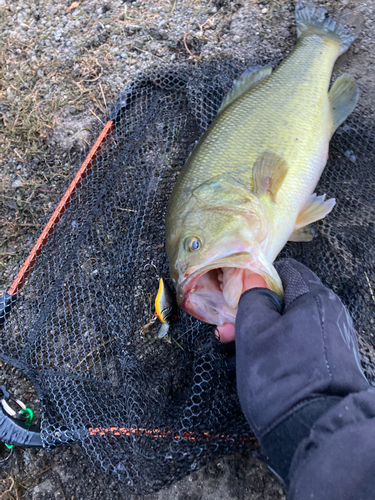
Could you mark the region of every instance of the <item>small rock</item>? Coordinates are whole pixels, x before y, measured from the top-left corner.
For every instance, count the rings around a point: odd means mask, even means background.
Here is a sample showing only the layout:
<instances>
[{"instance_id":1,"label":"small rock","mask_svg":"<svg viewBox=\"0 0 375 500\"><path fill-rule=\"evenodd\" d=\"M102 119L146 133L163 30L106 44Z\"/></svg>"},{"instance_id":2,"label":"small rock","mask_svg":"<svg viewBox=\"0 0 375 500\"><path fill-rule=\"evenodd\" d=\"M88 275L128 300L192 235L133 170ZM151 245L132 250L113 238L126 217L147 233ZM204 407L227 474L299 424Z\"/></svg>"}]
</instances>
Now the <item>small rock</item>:
<instances>
[{"instance_id":1,"label":"small rock","mask_svg":"<svg viewBox=\"0 0 375 500\"><path fill-rule=\"evenodd\" d=\"M156 54L157 54L160 48L160 44L157 42L152 42L148 45L148 49L151 53Z\"/></svg>"},{"instance_id":2,"label":"small rock","mask_svg":"<svg viewBox=\"0 0 375 500\"><path fill-rule=\"evenodd\" d=\"M128 25L128 29L132 31L138 31L142 29L142 27L138 25Z\"/></svg>"},{"instance_id":3,"label":"small rock","mask_svg":"<svg viewBox=\"0 0 375 500\"><path fill-rule=\"evenodd\" d=\"M166 30L162 29L160 29L158 33L160 38L160 39L165 40L169 39L168 38L168 32Z\"/></svg>"},{"instance_id":4,"label":"small rock","mask_svg":"<svg viewBox=\"0 0 375 500\"><path fill-rule=\"evenodd\" d=\"M5 6L6 4L6 0L0 0L0 6Z\"/></svg>"},{"instance_id":5,"label":"small rock","mask_svg":"<svg viewBox=\"0 0 375 500\"><path fill-rule=\"evenodd\" d=\"M233 42L237 44L241 42L241 37L237 35L236 34L233 38Z\"/></svg>"},{"instance_id":6,"label":"small rock","mask_svg":"<svg viewBox=\"0 0 375 500\"><path fill-rule=\"evenodd\" d=\"M21 180L17 179L17 180L13 182L11 186L13 187L11 188L16 188L21 186L24 183Z\"/></svg>"},{"instance_id":7,"label":"small rock","mask_svg":"<svg viewBox=\"0 0 375 500\"><path fill-rule=\"evenodd\" d=\"M267 8L263 8L261 11L262 14L266 14L268 11L268 9Z\"/></svg>"},{"instance_id":8,"label":"small rock","mask_svg":"<svg viewBox=\"0 0 375 500\"><path fill-rule=\"evenodd\" d=\"M35 500L42 498L56 498L57 494L61 493L59 486L53 484L51 480L48 479L36 485L32 491L32 499Z\"/></svg>"},{"instance_id":9,"label":"small rock","mask_svg":"<svg viewBox=\"0 0 375 500\"><path fill-rule=\"evenodd\" d=\"M154 28L150 28L149 33L149 35L153 38L157 40L164 40L168 39L168 32L165 30L161 29L159 30Z\"/></svg>"}]
</instances>

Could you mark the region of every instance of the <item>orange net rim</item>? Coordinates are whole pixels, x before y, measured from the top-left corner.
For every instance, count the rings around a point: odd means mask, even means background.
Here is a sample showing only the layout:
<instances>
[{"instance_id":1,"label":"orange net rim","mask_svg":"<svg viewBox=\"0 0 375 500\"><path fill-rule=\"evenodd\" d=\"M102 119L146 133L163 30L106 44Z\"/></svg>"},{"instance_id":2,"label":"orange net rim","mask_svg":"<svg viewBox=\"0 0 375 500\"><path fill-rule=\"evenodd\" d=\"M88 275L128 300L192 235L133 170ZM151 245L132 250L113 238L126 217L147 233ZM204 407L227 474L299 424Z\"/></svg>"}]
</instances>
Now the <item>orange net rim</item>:
<instances>
[{"instance_id":1,"label":"orange net rim","mask_svg":"<svg viewBox=\"0 0 375 500\"><path fill-rule=\"evenodd\" d=\"M90 427L88 430L90 436L109 436L111 435L117 437L144 436L152 439L169 438L177 441L181 440L194 441L205 441L212 442L219 441L239 443L244 442L249 442L256 444L257 442L255 436L233 436L226 434L216 434L211 432L183 431L181 433L177 433L171 430L149 429L145 428L131 427L129 428L112 426L110 427Z\"/></svg>"},{"instance_id":2,"label":"orange net rim","mask_svg":"<svg viewBox=\"0 0 375 500\"><path fill-rule=\"evenodd\" d=\"M83 163L51 216L34 246L22 266L16 277L12 283L7 293L12 296L21 290L30 271L35 264L38 257L42 252L43 248L54 231L62 215L69 205L77 190L81 185L82 180L86 177L87 171L91 168L93 160L96 158L103 144L113 128L114 122L109 120L98 137Z\"/></svg>"}]
</instances>

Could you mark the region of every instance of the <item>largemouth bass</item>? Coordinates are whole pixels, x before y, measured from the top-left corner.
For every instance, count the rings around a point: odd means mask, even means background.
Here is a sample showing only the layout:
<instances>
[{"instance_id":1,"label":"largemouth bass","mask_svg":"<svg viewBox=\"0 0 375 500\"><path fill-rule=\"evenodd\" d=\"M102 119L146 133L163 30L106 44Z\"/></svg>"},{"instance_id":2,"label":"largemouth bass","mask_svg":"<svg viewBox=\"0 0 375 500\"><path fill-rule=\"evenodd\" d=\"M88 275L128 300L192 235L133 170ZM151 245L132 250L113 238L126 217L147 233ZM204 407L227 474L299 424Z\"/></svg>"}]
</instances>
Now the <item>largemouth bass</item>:
<instances>
[{"instance_id":1,"label":"largemouth bass","mask_svg":"<svg viewBox=\"0 0 375 500\"><path fill-rule=\"evenodd\" d=\"M313 193L327 161L329 142L335 130L353 110L358 98L357 86L352 77L346 74L339 77L328 91L333 66L338 56L346 51L355 37L349 29L328 17L325 9L308 6L300 0L296 6L296 17L298 41L293 51L273 73L271 67L249 69L234 85L233 90L226 96L215 120L197 144L180 174L171 196L166 221L166 244L171 276L176 287L178 304L190 314L206 322L217 325L235 322L239 297L248 286L266 286L282 296L282 283L272 263L287 241L307 241L312 239L309 224L326 216L333 208L335 201Z\"/></svg>"}]
</instances>

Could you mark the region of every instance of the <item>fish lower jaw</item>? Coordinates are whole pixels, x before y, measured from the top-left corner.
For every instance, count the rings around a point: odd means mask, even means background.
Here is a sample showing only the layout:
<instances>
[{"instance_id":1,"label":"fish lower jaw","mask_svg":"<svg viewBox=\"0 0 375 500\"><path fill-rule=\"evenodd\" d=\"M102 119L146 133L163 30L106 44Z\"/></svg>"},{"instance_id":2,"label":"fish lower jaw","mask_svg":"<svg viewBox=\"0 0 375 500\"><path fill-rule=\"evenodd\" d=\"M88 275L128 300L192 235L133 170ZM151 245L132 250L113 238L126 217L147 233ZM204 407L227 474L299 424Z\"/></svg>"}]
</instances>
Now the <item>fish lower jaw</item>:
<instances>
[{"instance_id":1,"label":"fish lower jaw","mask_svg":"<svg viewBox=\"0 0 375 500\"><path fill-rule=\"evenodd\" d=\"M249 288L260 287L270 288L263 276L264 272L257 268L254 264L246 266L243 264L237 267L236 264L227 264L222 267L213 267L200 273L196 273L187 283L182 293L181 308L193 316L207 323L218 325L222 325L226 323L230 323L234 324L238 308L238 303L243 292Z\"/></svg>"},{"instance_id":2,"label":"fish lower jaw","mask_svg":"<svg viewBox=\"0 0 375 500\"><path fill-rule=\"evenodd\" d=\"M222 292L210 293L210 295L202 295L195 290L185 298L181 304L181 308L196 318L207 323L215 325L221 325L225 323L232 323L234 324L237 312L237 307L232 307L227 304L223 298Z\"/></svg>"}]
</instances>

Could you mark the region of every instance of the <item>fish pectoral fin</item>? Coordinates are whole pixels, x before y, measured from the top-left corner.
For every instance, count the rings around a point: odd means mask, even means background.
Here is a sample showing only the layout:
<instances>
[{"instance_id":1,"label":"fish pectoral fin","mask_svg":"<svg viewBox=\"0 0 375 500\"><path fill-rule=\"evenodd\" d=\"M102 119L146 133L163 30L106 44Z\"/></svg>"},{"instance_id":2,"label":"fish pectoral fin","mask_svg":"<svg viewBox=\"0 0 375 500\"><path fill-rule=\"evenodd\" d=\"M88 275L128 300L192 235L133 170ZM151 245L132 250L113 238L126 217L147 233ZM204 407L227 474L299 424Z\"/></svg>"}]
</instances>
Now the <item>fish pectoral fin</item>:
<instances>
[{"instance_id":1,"label":"fish pectoral fin","mask_svg":"<svg viewBox=\"0 0 375 500\"><path fill-rule=\"evenodd\" d=\"M253 189L255 194L259 196L266 194L270 194L273 201L275 201L275 196L285 177L288 169L286 162L276 154L271 152L266 152L259 155L253 166Z\"/></svg>"},{"instance_id":2,"label":"fish pectoral fin","mask_svg":"<svg viewBox=\"0 0 375 500\"><path fill-rule=\"evenodd\" d=\"M352 112L357 104L359 92L357 85L353 77L348 74L342 74L333 84L328 94L332 112L333 126L332 135Z\"/></svg>"},{"instance_id":3,"label":"fish pectoral fin","mask_svg":"<svg viewBox=\"0 0 375 500\"><path fill-rule=\"evenodd\" d=\"M294 229L294 231L299 229L325 217L333 208L336 202L334 198L325 201L325 194L318 197L315 193L310 196L310 198L308 202L298 215Z\"/></svg>"},{"instance_id":4,"label":"fish pectoral fin","mask_svg":"<svg viewBox=\"0 0 375 500\"><path fill-rule=\"evenodd\" d=\"M242 73L240 77L233 82L233 87L225 96L219 109L218 113L222 111L226 108L239 97L246 92L257 85L259 82L272 73L272 66L260 67L262 66L255 66L247 69Z\"/></svg>"},{"instance_id":5,"label":"fish pectoral fin","mask_svg":"<svg viewBox=\"0 0 375 500\"><path fill-rule=\"evenodd\" d=\"M294 230L289 238L289 241L298 242L303 242L301 241L307 242L312 240L313 239L313 235L310 226L305 226Z\"/></svg>"}]
</instances>

